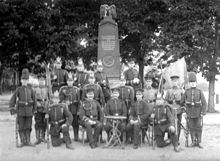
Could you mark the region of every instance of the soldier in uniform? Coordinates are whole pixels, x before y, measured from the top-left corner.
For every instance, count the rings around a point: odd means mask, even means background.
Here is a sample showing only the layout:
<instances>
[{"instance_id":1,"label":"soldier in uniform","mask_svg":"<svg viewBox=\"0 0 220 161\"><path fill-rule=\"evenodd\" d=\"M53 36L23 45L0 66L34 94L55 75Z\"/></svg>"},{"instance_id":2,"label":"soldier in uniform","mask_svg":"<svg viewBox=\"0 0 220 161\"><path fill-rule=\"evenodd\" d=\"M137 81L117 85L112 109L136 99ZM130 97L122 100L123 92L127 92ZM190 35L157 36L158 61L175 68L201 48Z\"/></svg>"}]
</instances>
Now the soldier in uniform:
<instances>
[{"instance_id":1,"label":"soldier in uniform","mask_svg":"<svg viewBox=\"0 0 220 161\"><path fill-rule=\"evenodd\" d=\"M84 86L82 92L82 100L85 100L86 96L86 92L87 90L92 88L93 90L94 88L94 99L99 102L102 107L105 105L105 100L103 92L101 86L97 84L95 84L95 79L94 74L92 71L89 76L89 83L85 85Z\"/></svg>"},{"instance_id":2,"label":"soldier in uniform","mask_svg":"<svg viewBox=\"0 0 220 161\"><path fill-rule=\"evenodd\" d=\"M145 77L145 85L143 95L143 100L149 104L150 111L152 111L153 108L155 104L157 96L158 90L152 87L152 83L153 83L152 79L153 79L152 75L148 74Z\"/></svg>"},{"instance_id":3,"label":"soldier in uniform","mask_svg":"<svg viewBox=\"0 0 220 161\"><path fill-rule=\"evenodd\" d=\"M74 136L74 140L77 141L78 141L79 123L79 118L78 113L80 105L80 89L78 87L74 86L73 85L74 81L71 74L69 74L69 77L67 81L67 86L62 86L59 92L59 98L61 103L67 103L68 107L69 107L69 111L70 111L73 117L72 127L73 127Z\"/></svg>"},{"instance_id":4,"label":"soldier in uniform","mask_svg":"<svg viewBox=\"0 0 220 161\"><path fill-rule=\"evenodd\" d=\"M115 87L113 88L112 89L112 93L111 98L107 103L105 107L105 115L108 116L126 116L127 118L127 109L125 104L124 101L119 98L119 93L120 89L116 87ZM126 131L126 121L121 121L123 122L119 123L118 129L119 129L122 135L123 139L123 144L125 143ZM104 128L107 134L109 140L109 133L112 127L110 123L111 122L109 122L105 120L104 124Z\"/></svg>"},{"instance_id":5,"label":"soldier in uniform","mask_svg":"<svg viewBox=\"0 0 220 161\"><path fill-rule=\"evenodd\" d=\"M192 140L192 145L193 147L196 146L200 148L202 148L201 144L200 146L202 134L202 128L203 124L202 122L203 117L206 113L207 105L204 95L202 91L196 87L197 83L196 74L192 72L189 72L188 76L190 87L189 89L186 89L184 96L185 103L186 109L187 118L189 119L189 128Z\"/></svg>"},{"instance_id":6,"label":"soldier in uniform","mask_svg":"<svg viewBox=\"0 0 220 161\"><path fill-rule=\"evenodd\" d=\"M165 102L162 97L159 98L157 98L156 103L156 104L153 109L153 111L151 115L151 118L154 120L155 124L154 128L155 138L156 142L158 147L164 147L170 144L170 142L164 140L165 133L168 132L170 136L171 142L173 145L175 153L180 151L178 144L178 139L176 133L175 135L174 119L170 110L170 108L169 106L165 104Z\"/></svg>"},{"instance_id":7,"label":"soldier in uniform","mask_svg":"<svg viewBox=\"0 0 220 161\"><path fill-rule=\"evenodd\" d=\"M40 144L42 142L46 142L45 138L46 124L45 113L46 115L48 105L50 98L51 97L49 93L49 89L45 86L45 79L44 77L40 77L39 80L39 87L35 89L36 94L37 106L37 112L35 114L35 124L36 140L35 144Z\"/></svg>"},{"instance_id":8,"label":"soldier in uniform","mask_svg":"<svg viewBox=\"0 0 220 161\"><path fill-rule=\"evenodd\" d=\"M177 118L177 128L178 140L179 140L181 128L182 111L182 107L184 102L184 93L183 89L179 88L179 78L178 74L174 74L170 76L172 83L172 88L167 90L166 97L165 95L165 100L166 100L168 104L170 104L172 110L172 114L177 116L173 116L176 118Z\"/></svg>"},{"instance_id":9,"label":"soldier in uniform","mask_svg":"<svg viewBox=\"0 0 220 161\"><path fill-rule=\"evenodd\" d=\"M132 103L133 105L134 99L134 91L133 87L125 85L126 82L124 78L122 76L121 83L119 89L119 99L121 99L125 103L127 111L128 112L129 112L131 105ZM128 113L127 112L127 117L128 117Z\"/></svg>"},{"instance_id":10,"label":"soldier in uniform","mask_svg":"<svg viewBox=\"0 0 220 161\"><path fill-rule=\"evenodd\" d=\"M50 129L50 133L52 144L52 146L56 147L60 146L63 142L66 144L66 148L69 149L74 149L72 146L70 137L69 132L69 127L72 123L73 119L72 114L69 112L67 104L63 103L59 103L59 93L57 92L54 93L53 104L50 105L48 109L48 113L46 116L47 119L49 116ZM63 138L60 137L60 135L62 132Z\"/></svg>"},{"instance_id":11,"label":"soldier in uniform","mask_svg":"<svg viewBox=\"0 0 220 161\"><path fill-rule=\"evenodd\" d=\"M103 65L101 60L99 60L97 66L97 71L95 73L95 83L98 83L101 87L104 95L105 101L106 102L110 99L111 95L110 97L110 90L108 78L106 74L104 73L103 69Z\"/></svg>"},{"instance_id":12,"label":"soldier in uniform","mask_svg":"<svg viewBox=\"0 0 220 161\"><path fill-rule=\"evenodd\" d=\"M12 96L9 103L10 112L13 116L13 114L17 114L18 122L19 133L21 142L21 145L18 147L29 146L34 146L30 141L30 136L32 128L32 117L36 109L36 100L35 93L31 87L29 86L27 86L29 77L29 71L26 67L22 70L21 81L22 86L18 87Z\"/></svg>"},{"instance_id":13,"label":"soldier in uniform","mask_svg":"<svg viewBox=\"0 0 220 161\"><path fill-rule=\"evenodd\" d=\"M82 89L84 85L89 83L88 78L89 80L89 74L88 74L83 70L85 70L84 65L82 59L79 59L78 62L77 70L76 75L74 78L74 80L75 86L76 86L82 90Z\"/></svg>"},{"instance_id":14,"label":"soldier in uniform","mask_svg":"<svg viewBox=\"0 0 220 161\"><path fill-rule=\"evenodd\" d=\"M66 70L61 68L62 64L61 58L59 56L56 60L55 65L55 69L52 73L51 79L52 81L52 92L54 93L55 91L59 91L62 86L66 85L68 76L68 74Z\"/></svg>"},{"instance_id":15,"label":"soldier in uniform","mask_svg":"<svg viewBox=\"0 0 220 161\"><path fill-rule=\"evenodd\" d=\"M79 111L79 115L81 122L82 126L85 127L89 141L90 147L93 149L99 146L97 144L99 136L99 135L102 129L103 123L102 125L103 119L103 112L99 103L99 102L94 99L94 90L93 88L90 88L86 90L87 94L86 95L87 97L83 102L81 106ZM92 128L94 128L94 134L92 134ZM100 116L100 119L98 119L98 116Z\"/></svg>"},{"instance_id":16,"label":"soldier in uniform","mask_svg":"<svg viewBox=\"0 0 220 161\"><path fill-rule=\"evenodd\" d=\"M141 89L137 89L136 94L136 100L132 106L131 107L129 119L130 121L127 126L127 133L133 133L133 144L134 144L133 148L136 149L138 148L138 137L142 127L147 127L148 125L148 119L150 115L150 111L148 105L143 99L143 90Z\"/></svg>"},{"instance_id":17,"label":"soldier in uniform","mask_svg":"<svg viewBox=\"0 0 220 161\"><path fill-rule=\"evenodd\" d=\"M139 72L134 68L135 66L135 64L134 59L130 59L128 63L128 65L129 69L128 69L124 72L124 76L126 81L126 85L131 86L136 90L137 88L141 88Z\"/></svg>"}]
</instances>

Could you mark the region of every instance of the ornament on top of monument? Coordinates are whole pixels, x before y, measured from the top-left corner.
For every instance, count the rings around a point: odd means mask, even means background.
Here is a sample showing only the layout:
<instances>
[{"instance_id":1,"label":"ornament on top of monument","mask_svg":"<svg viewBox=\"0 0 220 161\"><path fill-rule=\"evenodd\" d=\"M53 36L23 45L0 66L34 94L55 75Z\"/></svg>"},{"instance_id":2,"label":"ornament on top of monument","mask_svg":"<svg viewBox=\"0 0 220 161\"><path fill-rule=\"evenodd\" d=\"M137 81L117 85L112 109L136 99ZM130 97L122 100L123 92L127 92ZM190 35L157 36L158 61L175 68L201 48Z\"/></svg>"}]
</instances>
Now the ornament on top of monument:
<instances>
[{"instance_id":1,"label":"ornament on top of monument","mask_svg":"<svg viewBox=\"0 0 220 161\"><path fill-rule=\"evenodd\" d=\"M101 19L105 18L103 19L108 18L116 19L117 17L116 10L116 6L114 5L108 6L110 5L105 4L103 5L101 5L100 8L100 17Z\"/></svg>"}]
</instances>

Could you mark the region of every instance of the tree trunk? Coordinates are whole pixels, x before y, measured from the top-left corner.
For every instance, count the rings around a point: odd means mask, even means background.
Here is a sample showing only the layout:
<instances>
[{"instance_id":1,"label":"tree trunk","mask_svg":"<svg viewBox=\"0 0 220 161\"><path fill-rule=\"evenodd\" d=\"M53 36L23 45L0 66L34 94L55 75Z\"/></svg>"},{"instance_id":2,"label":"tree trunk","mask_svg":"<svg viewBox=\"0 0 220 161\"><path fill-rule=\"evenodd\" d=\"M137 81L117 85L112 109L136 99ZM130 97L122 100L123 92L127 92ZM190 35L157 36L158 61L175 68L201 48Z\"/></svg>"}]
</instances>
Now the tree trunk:
<instances>
[{"instance_id":1,"label":"tree trunk","mask_svg":"<svg viewBox=\"0 0 220 161\"><path fill-rule=\"evenodd\" d=\"M143 82L144 84L143 80L144 68L144 63L143 58L141 58L138 60L139 70L140 77L141 85L142 85L141 88L143 88Z\"/></svg>"},{"instance_id":2,"label":"tree trunk","mask_svg":"<svg viewBox=\"0 0 220 161\"><path fill-rule=\"evenodd\" d=\"M211 76L210 77L209 84L209 88L208 103L208 111L206 111L212 113L217 111L215 111L215 104L214 100L215 94L215 74Z\"/></svg>"}]
</instances>

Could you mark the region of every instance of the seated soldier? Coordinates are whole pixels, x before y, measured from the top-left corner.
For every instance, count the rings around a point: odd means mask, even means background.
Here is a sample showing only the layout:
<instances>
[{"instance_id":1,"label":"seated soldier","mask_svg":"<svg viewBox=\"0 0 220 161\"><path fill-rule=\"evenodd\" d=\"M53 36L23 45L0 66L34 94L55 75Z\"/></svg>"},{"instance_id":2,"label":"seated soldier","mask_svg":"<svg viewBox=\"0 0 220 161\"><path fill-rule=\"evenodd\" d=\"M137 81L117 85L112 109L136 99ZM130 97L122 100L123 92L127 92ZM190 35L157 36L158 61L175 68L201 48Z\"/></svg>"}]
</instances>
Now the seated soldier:
<instances>
[{"instance_id":1,"label":"seated soldier","mask_svg":"<svg viewBox=\"0 0 220 161\"><path fill-rule=\"evenodd\" d=\"M103 113L100 105L99 102L94 99L94 89L92 88L86 90L86 97L82 104L82 105L79 110L79 115L81 122L80 122L83 127L85 127L89 141L90 147L93 149L99 146L97 144L99 135L102 129L103 115ZM92 133L92 128L94 128L94 136ZM98 121L98 116L100 116L100 118Z\"/></svg>"},{"instance_id":2,"label":"seated soldier","mask_svg":"<svg viewBox=\"0 0 220 161\"><path fill-rule=\"evenodd\" d=\"M141 89L137 89L136 94L136 99L135 103L131 106L130 115L130 121L127 126L127 134L129 133L133 133L133 141L134 147L132 148L137 149L138 147L138 137L142 127L147 127L148 125L148 118L150 114L150 111L148 105L143 99L143 90Z\"/></svg>"},{"instance_id":3,"label":"seated soldier","mask_svg":"<svg viewBox=\"0 0 220 161\"><path fill-rule=\"evenodd\" d=\"M168 132L170 136L171 142L173 144L175 153L176 152L179 152L180 150L178 146L178 139L176 134L175 131L176 130L174 126L174 119L171 113L170 108L167 104L166 106L164 99L160 97L161 98L157 98L155 108L154 106L153 111L151 115L151 118L154 119L155 123L154 129L155 137L156 142L158 147L164 147L170 144L170 142L164 140L165 133Z\"/></svg>"},{"instance_id":4,"label":"seated soldier","mask_svg":"<svg viewBox=\"0 0 220 161\"><path fill-rule=\"evenodd\" d=\"M105 115L108 116L123 116L127 117L127 110L124 101L123 102L120 98L119 100L119 93L120 89L118 88L112 88L112 93L111 98L107 103L105 109ZM122 121L119 125L118 128L122 135L123 139L123 145L125 142L125 137L126 121ZM109 133L112 128L112 127L109 121L105 121L104 124L104 128L107 134L109 141L110 135L109 137Z\"/></svg>"},{"instance_id":5,"label":"seated soldier","mask_svg":"<svg viewBox=\"0 0 220 161\"><path fill-rule=\"evenodd\" d=\"M50 128L50 132L52 144L53 147L60 146L63 142L66 144L66 148L70 149L74 149L71 144L71 141L69 133L69 127L71 124L73 120L72 114L69 111L67 105L63 103L59 103L58 92L55 92L54 95L53 101L54 101L52 105L50 105L48 110L48 114L45 118L49 117L49 123L51 124ZM63 135L63 140L60 136L60 133L64 134Z\"/></svg>"}]
</instances>

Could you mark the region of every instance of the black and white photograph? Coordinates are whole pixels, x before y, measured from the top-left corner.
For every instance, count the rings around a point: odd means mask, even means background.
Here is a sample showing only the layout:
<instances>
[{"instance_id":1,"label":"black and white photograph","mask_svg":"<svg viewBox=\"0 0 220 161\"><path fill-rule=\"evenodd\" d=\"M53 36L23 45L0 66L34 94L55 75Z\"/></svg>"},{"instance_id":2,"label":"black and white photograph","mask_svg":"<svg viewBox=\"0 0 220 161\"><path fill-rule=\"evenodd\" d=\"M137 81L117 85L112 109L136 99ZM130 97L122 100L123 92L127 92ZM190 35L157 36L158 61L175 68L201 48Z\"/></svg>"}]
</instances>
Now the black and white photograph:
<instances>
[{"instance_id":1,"label":"black and white photograph","mask_svg":"<svg viewBox=\"0 0 220 161\"><path fill-rule=\"evenodd\" d=\"M0 161L220 161L220 0L0 0Z\"/></svg>"}]
</instances>

